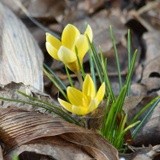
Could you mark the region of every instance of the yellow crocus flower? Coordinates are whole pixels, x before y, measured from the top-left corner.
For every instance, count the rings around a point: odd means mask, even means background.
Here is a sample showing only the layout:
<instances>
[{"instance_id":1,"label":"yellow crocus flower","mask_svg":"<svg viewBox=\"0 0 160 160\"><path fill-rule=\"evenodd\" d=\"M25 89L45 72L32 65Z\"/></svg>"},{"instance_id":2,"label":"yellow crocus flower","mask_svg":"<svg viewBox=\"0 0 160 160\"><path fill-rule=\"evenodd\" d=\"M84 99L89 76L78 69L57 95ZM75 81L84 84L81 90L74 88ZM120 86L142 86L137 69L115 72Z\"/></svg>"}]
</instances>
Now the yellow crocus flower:
<instances>
[{"instance_id":1,"label":"yellow crocus flower","mask_svg":"<svg viewBox=\"0 0 160 160\"><path fill-rule=\"evenodd\" d=\"M100 87L96 93L96 91L94 83L91 77L87 74L84 80L82 88L82 91L79 90L74 87L67 87L67 95L69 102L63 100L59 98L58 99L59 103L68 111L74 114L79 115L85 115L90 113L96 109L102 100L104 96L105 92L105 85L104 81Z\"/></svg>"},{"instance_id":2,"label":"yellow crocus flower","mask_svg":"<svg viewBox=\"0 0 160 160\"><path fill-rule=\"evenodd\" d=\"M49 33L46 33L46 48L48 53L55 59L63 62L70 70L74 72L78 72L80 70L77 57L78 56L80 63L82 64L83 59L85 55L89 49L89 46L87 37L88 35L89 40L92 42L93 37L92 30L89 24L87 27L84 33L85 34L80 34L80 32L74 25L70 24L68 24L64 29L62 33L61 40L58 39ZM78 55L76 57L76 47L77 49Z\"/></svg>"}]
</instances>

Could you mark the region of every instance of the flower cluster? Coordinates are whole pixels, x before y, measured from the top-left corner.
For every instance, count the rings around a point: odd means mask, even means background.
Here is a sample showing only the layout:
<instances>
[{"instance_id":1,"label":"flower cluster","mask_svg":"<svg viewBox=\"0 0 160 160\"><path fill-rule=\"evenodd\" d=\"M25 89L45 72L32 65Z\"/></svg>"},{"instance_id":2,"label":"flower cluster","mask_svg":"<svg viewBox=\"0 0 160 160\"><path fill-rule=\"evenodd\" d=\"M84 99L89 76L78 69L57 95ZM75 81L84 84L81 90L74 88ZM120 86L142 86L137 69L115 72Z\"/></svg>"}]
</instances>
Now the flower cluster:
<instances>
[{"instance_id":1,"label":"flower cluster","mask_svg":"<svg viewBox=\"0 0 160 160\"><path fill-rule=\"evenodd\" d=\"M68 24L64 29L62 33L61 40L58 39L49 33L46 33L46 48L48 52L53 58L62 62L72 71L77 74L78 73L80 73L80 68L83 62L83 59L89 49L89 46L88 39L91 43L93 38L92 30L89 24L87 27L83 35L80 32L74 25ZM67 94L68 102L58 98L59 103L68 111L74 114L79 115L85 115L90 113L96 109L102 100L104 96L105 92L105 85L106 84L102 83L98 91L96 93L95 85L92 79L89 74L87 74L84 79L81 90L79 90L74 87L67 87Z\"/></svg>"}]
</instances>

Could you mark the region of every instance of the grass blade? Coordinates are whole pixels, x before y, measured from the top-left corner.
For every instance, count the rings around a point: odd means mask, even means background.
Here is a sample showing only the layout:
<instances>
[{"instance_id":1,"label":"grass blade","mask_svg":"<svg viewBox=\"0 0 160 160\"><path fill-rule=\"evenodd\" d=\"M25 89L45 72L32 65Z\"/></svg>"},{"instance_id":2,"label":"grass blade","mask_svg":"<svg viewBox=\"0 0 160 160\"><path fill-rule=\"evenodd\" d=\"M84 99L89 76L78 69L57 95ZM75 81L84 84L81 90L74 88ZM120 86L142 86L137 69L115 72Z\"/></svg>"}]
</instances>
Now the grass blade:
<instances>
[{"instance_id":1,"label":"grass blade","mask_svg":"<svg viewBox=\"0 0 160 160\"><path fill-rule=\"evenodd\" d=\"M103 78L101 66L101 62L100 64L98 58L99 60L99 58L96 50L93 44L89 42L90 48L90 52L89 52L93 58L94 65L96 70L99 77L100 82L102 83L103 82Z\"/></svg>"},{"instance_id":2,"label":"grass blade","mask_svg":"<svg viewBox=\"0 0 160 160\"><path fill-rule=\"evenodd\" d=\"M62 117L62 118L68 120L66 121L70 121L71 119L72 123L75 122L77 123L77 121L69 114L63 110L58 106L57 106L52 103L45 101L43 101L39 99L32 97L20 91L17 92L22 95L24 95L22 96L29 98L33 103L34 101L40 103L38 104L42 104L48 107L49 108L47 109L52 108L52 112L53 111L58 115Z\"/></svg>"},{"instance_id":3,"label":"grass blade","mask_svg":"<svg viewBox=\"0 0 160 160\"><path fill-rule=\"evenodd\" d=\"M63 90L66 90L66 87L60 79L53 73L50 74L45 68L43 70L46 75L51 81L58 89L62 95L63 95L66 100L68 100L68 98L66 94Z\"/></svg>"},{"instance_id":4,"label":"grass blade","mask_svg":"<svg viewBox=\"0 0 160 160\"><path fill-rule=\"evenodd\" d=\"M107 87L106 92L110 92L107 94L109 94L112 102L116 101L114 100L116 99L114 94L112 88L108 75L107 68L107 59L104 59L103 54L102 56L102 51L101 54L101 59L102 71L104 75L104 80Z\"/></svg>"},{"instance_id":5,"label":"grass blade","mask_svg":"<svg viewBox=\"0 0 160 160\"><path fill-rule=\"evenodd\" d=\"M144 117L139 124L132 132L133 139L134 138L135 138L138 132L139 130L140 132L140 130L144 125L145 124L146 124L147 119L148 119L155 108L160 101L160 97L159 96L157 100L157 98L154 99L142 109L140 114L136 115L136 118L134 118L134 122L135 120L135 119L139 117L142 113L144 113L145 110L149 107L150 107L149 112L148 110Z\"/></svg>"},{"instance_id":6,"label":"grass blade","mask_svg":"<svg viewBox=\"0 0 160 160\"><path fill-rule=\"evenodd\" d=\"M66 65L65 66L66 73L71 87L72 86L73 88L73 81L71 77L68 69Z\"/></svg>"},{"instance_id":7,"label":"grass blade","mask_svg":"<svg viewBox=\"0 0 160 160\"><path fill-rule=\"evenodd\" d=\"M127 40L127 44L128 58L128 72L130 70L131 64L131 33L129 29L128 28ZM128 96L130 92L130 87L131 83L129 83L128 90Z\"/></svg>"},{"instance_id":8,"label":"grass blade","mask_svg":"<svg viewBox=\"0 0 160 160\"><path fill-rule=\"evenodd\" d=\"M121 72L119 58L117 49L115 39L112 28L110 25L110 34L113 46L114 50L114 51L116 62L118 74L119 83L119 87L120 89L118 90L121 90L122 86L122 81Z\"/></svg>"}]
</instances>

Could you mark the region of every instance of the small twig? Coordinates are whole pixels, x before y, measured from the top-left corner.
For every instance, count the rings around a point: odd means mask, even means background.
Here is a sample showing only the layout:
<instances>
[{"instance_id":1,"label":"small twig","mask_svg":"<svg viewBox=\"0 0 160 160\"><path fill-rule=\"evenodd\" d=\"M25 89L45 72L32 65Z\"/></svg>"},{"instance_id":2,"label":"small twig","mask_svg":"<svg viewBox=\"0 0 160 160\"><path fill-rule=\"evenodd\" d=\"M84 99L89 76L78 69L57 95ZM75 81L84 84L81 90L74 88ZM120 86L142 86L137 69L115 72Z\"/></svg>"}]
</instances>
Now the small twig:
<instances>
[{"instance_id":1,"label":"small twig","mask_svg":"<svg viewBox=\"0 0 160 160\"><path fill-rule=\"evenodd\" d=\"M154 31L155 29L145 20L141 17L142 14L148 11L157 7L158 7L159 3L160 5L160 0L156 0L158 1L148 3L148 4L141 8L137 11L131 11L129 14L134 17L144 26L145 26L145 28L149 31Z\"/></svg>"},{"instance_id":2,"label":"small twig","mask_svg":"<svg viewBox=\"0 0 160 160\"><path fill-rule=\"evenodd\" d=\"M137 14L140 15L152 9L157 8L160 3L160 0L156 0L158 1L151 2L141 8L137 11Z\"/></svg>"},{"instance_id":3,"label":"small twig","mask_svg":"<svg viewBox=\"0 0 160 160\"><path fill-rule=\"evenodd\" d=\"M136 11L133 11L132 10L131 15L137 19L148 31L154 31L155 29L145 20L138 14L137 13Z\"/></svg>"}]
</instances>

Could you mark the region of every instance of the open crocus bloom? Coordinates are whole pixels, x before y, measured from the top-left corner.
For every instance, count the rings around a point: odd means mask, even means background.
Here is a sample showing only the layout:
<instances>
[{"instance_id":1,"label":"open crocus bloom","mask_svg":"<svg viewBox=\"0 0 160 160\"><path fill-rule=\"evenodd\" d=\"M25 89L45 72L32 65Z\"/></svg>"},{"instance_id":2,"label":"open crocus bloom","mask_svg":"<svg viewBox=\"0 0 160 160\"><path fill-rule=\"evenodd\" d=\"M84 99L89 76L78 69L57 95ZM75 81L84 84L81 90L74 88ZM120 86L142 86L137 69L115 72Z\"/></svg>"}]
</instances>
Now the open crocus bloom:
<instances>
[{"instance_id":1,"label":"open crocus bloom","mask_svg":"<svg viewBox=\"0 0 160 160\"><path fill-rule=\"evenodd\" d=\"M47 51L54 59L62 61L70 70L74 72L78 72L80 69L79 65L78 64L78 59L79 59L80 63L82 64L83 59L85 55L89 49L89 46L87 36L92 43L93 36L91 27L88 25L84 33L85 34L80 34L80 32L74 25L68 24L64 29L62 33L61 40L61 41L52 35L48 33L46 33L46 47ZM76 54L76 49L77 51L77 55Z\"/></svg>"},{"instance_id":2,"label":"open crocus bloom","mask_svg":"<svg viewBox=\"0 0 160 160\"><path fill-rule=\"evenodd\" d=\"M79 90L73 87L67 87L67 95L69 102L63 100L59 98L58 99L59 103L68 111L74 113L72 114L81 115L85 115L92 112L93 111L97 108L99 104L102 100L104 96L105 92L105 85L104 81L97 92L96 91L93 80L92 79L90 76L91 75L86 75L84 82L83 81L82 91Z\"/></svg>"}]
</instances>

